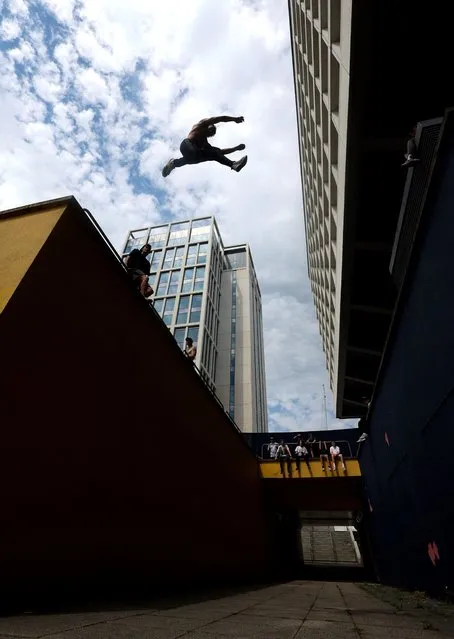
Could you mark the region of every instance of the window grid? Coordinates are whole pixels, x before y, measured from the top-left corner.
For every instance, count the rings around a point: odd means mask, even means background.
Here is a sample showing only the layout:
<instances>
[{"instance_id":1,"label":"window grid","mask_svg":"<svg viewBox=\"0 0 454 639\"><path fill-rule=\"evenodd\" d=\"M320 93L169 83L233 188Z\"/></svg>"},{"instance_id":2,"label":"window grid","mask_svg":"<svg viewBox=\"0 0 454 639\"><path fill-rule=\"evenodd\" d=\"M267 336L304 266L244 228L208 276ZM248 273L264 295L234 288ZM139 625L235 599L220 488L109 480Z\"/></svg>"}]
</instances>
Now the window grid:
<instances>
[{"instance_id":1,"label":"window grid","mask_svg":"<svg viewBox=\"0 0 454 639\"><path fill-rule=\"evenodd\" d=\"M335 308L330 302L335 296L335 279L337 244L338 186L339 177L338 170L340 150L339 143L340 79L340 41L346 31L341 29L341 0L313 0L309 1L291 0L291 39L295 64L295 77L298 123L299 133L301 137L302 177L305 204L304 213L306 220L309 277L323 341L331 344L327 357L328 370L333 366L334 320Z\"/></svg>"}]
</instances>

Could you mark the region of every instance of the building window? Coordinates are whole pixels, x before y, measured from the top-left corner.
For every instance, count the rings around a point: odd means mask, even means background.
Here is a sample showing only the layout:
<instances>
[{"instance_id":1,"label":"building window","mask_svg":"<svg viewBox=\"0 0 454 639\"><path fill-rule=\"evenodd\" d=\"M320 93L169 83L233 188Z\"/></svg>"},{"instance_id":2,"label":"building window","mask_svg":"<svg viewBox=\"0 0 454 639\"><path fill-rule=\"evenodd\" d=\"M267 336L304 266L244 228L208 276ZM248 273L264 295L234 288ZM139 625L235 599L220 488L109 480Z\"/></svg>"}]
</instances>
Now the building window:
<instances>
[{"instance_id":1,"label":"building window","mask_svg":"<svg viewBox=\"0 0 454 639\"><path fill-rule=\"evenodd\" d=\"M247 265L247 259L246 248L242 248L233 251L229 251L229 252L225 254L226 265L226 269L232 269L245 268Z\"/></svg>"},{"instance_id":2,"label":"building window","mask_svg":"<svg viewBox=\"0 0 454 639\"><path fill-rule=\"evenodd\" d=\"M203 346L203 354L202 363L205 368L207 368L208 347L208 336L206 332L204 333Z\"/></svg>"},{"instance_id":3,"label":"building window","mask_svg":"<svg viewBox=\"0 0 454 639\"><path fill-rule=\"evenodd\" d=\"M166 295L167 293L167 287L169 280L169 273L168 271L166 272L162 272L159 279L159 283L158 288L156 294L160 296L162 295Z\"/></svg>"},{"instance_id":4,"label":"building window","mask_svg":"<svg viewBox=\"0 0 454 639\"><path fill-rule=\"evenodd\" d=\"M211 218L203 218L205 219L195 220L192 222L192 226L190 238L190 242L203 242L209 240L211 229Z\"/></svg>"},{"instance_id":5,"label":"building window","mask_svg":"<svg viewBox=\"0 0 454 639\"><path fill-rule=\"evenodd\" d=\"M197 291L201 291L203 290L205 275L205 266L201 267L191 268L186 268L184 274L183 285L182 292L187 293L191 292L192 290Z\"/></svg>"},{"instance_id":6,"label":"building window","mask_svg":"<svg viewBox=\"0 0 454 639\"><path fill-rule=\"evenodd\" d=\"M208 242L204 242L199 245L198 254L198 258L197 262L200 264L205 264L207 260L208 244Z\"/></svg>"},{"instance_id":7,"label":"building window","mask_svg":"<svg viewBox=\"0 0 454 639\"><path fill-rule=\"evenodd\" d=\"M167 250L166 248L165 256L163 264L163 269L168 269L172 268L174 260L175 254L175 248L168 248Z\"/></svg>"},{"instance_id":8,"label":"building window","mask_svg":"<svg viewBox=\"0 0 454 639\"><path fill-rule=\"evenodd\" d=\"M170 295L176 295L178 291L178 288L180 273L179 269L178 271L162 271L159 280L159 284L156 293L157 295L162 296L169 294Z\"/></svg>"},{"instance_id":9,"label":"building window","mask_svg":"<svg viewBox=\"0 0 454 639\"><path fill-rule=\"evenodd\" d=\"M186 293L191 292L192 288L192 284L194 273L194 268L186 268L184 272L184 278L183 283L182 292Z\"/></svg>"},{"instance_id":10,"label":"building window","mask_svg":"<svg viewBox=\"0 0 454 639\"><path fill-rule=\"evenodd\" d=\"M154 271L158 270L162 255L162 250L157 250L159 251L154 251L153 254L150 254L150 258L151 270Z\"/></svg>"},{"instance_id":11,"label":"building window","mask_svg":"<svg viewBox=\"0 0 454 639\"><path fill-rule=\"evenodd\" d=\"M192 296L192 300L190 316L190 323L197 322L201 321L200 320L201 309L202 303L202 294L197 294Z\"/></svg>"},{"instance_id":12,"label":"building window","mask_svg":"<svg viewBox=\"0 0 454 639\"><path fill-rule=\"evenodd\" d=\"M165 302L164 311L162 316L164 321L167 325L168 327L171 323L172 325L173 314L175 306L175 297L169 297L171 298L167 298Z\"/></svg>"},{"instance_id":13,"label":"building window","mask_svg":"<svg viewBox=\"0 0 454 639\"><path fill-rule=\"evenodd\" d=\"M189 306L190 296L186 295L187 296L181 296L179 303L177 319L176 324L183 324L187 323L187 321Z\"/></svg>"},{"instance_id":14,"label":"building window","mask_svg":"<svg viewBox=\"0 0 454 639\"><path fill-rule=\"evenodd\" d=\"M177 343L180 348L183 349L185 344L185 337L186 329L184 328L176 328L174 331L174 336Z\"/></svg>"},{"instance_id":15,"label":"building window","mask_svg":"<svg viewBox=\"0 0 454 639\"><path fill-rule=\"evenodd\" d=\"M176 250L174 263L174 267L177 268L181 268L183 264L183 260L185 249L184 247L177 247Z\"/></svg>"},{"instance_id":16,"label":"building window","mask_svg":"<svg viewBox=\"0 0 454 639\"><path fill-rule=\"evenodd\" d=\"M167 225L163 226L157 227L150 229L149 243L152 245L152 249L159 248L166 246L167 235L168 231L168 226Z\"/></svg>"},{"instance_id":17,"label":"building window","mask_svg":"<svg viewBox=\"0 0 454 639\"><path fill-rule=\"evenodd\" d=\"M181 270L176 270L178 271L172 271L170 277L168 289L168 294L173 295L177 294L180 275Z\"/></svg>"},{"instance_id":18,"label":"building window","mask_svg":"<svg viewBox=\"0 0 454 639\"><path fill-rule=\"evenodd\" d=\"M154 307L156 311L160 314L161 314L163 308L164 300L162 299L155 299L154 303Z\"/></svg>"},{"instance_id":19,"label":"building window","mask_svg":"<svg viewBox=\"0 0 454 639\"><path fill-rule=\"evenodd\" d=\"M185 338L188 337L192 338L195 345L197 345L199 330L199 326L188 327L176 328L174 331L174 336L177 343L179 347L183 350L185 346Z\"/></svg>"},{"instance_id":20,"label":"building window","mask_svg":"<svg viewBox=\"0 0 454 639\"><path fill-rule=\"evenodd\" d=\"M197 257L197 252L198 248L197 245L190 245L188 248L188 252L186 261L186 265L188 266L195 265Z\"/></svg>"},{"instance_id":21,"label":"building window","mask_svg":"<svg viewBox=\"0 0 454 639\"><path fill-rule=\"evenodd\" d=\"M199 326L190 326L192 327L188 327L187 336L191 338L192 338L194 343L197 344L198 337L199 331Z\"/></svg>"},{"instance_id":22,"label":"building window","mask_svg":"<svg viewBox=\"0 0 454 639\"><path fill-rule=\"evenodd\" d=\"M147 229L143 229L131 232L128 238L124 252L127 253L131 252L133 249L138 248L140 249L142 246L148 242L148 227Z\"/></svg>"},{"instance_id":23,"label":"building window","mask_svg":"<svg viewBox=\"0 0 454 639\"><path fill-rule=\"evenodd\" d=\"M196 267L195 272L194 291L201 291L203 290L205 275L205 266L200 266L202 267Z\"/></svg>"},{"instance_id":24,"label":"building window","mask_svg":"<svg viewBox=\"0 0 454 639\"><path fill-rule=\"evenodd\" d=\"M170 235L169 238L168 245L172 246L177 245L185 244L187 240L189 233L189 229L190 223L186 222L184 223L176 223L171 225Z\"/></svg>"}]
</instances>

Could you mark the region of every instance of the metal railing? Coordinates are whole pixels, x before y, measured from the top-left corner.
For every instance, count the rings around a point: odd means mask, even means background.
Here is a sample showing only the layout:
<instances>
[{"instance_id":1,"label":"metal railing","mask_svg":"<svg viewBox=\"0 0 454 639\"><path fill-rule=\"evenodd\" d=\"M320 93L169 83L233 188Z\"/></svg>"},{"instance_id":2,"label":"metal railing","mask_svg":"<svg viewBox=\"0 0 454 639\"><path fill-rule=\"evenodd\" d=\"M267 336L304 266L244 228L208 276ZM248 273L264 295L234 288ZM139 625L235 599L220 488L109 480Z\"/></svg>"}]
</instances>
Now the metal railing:
<instances>
[{"instance_id":1,"label":"metal railing","mask_svg":"<svg viewBox=\"0 0 454 639\"><path fill-rule=\"evenodd\" d=\"M204 372L200 370L194 362L192 362L192 368L211 395L222 409L224 413L232 425L240 435L246 446L247 443L243 436L242 432L238 426L225 409L224 405L216 394L213 385L208 382ZM82 209L87 216L125 273L129 280L131 279L126 266L123 260L101 228L92 214L87 208ZM166 329L169 336L176 347L188 365L190 360L189 360L179 346L174 337L161 317L154 307L153 302L145 299L140 292L136 289L139 297L144 301L148 308Z\"/></svg>"},{"instance_id":2,"label":"metal railing","mask_svg":"<svg viewBox=\"0 0 454 639\"><path fill-rule=\"evenodd\" d=\"M314 442L302 444L307 448L311 458L318 460L321 455L329 455L329 451L332 441L336 442L340 449L340 453L346 458L353 458L350 442L346 440L335 440L332 439L328 440L317 440ZM269 452L270 443L266 443L261 445L261 460L275 460L271 458ZM298 446L298 443L292 443L284 442L289 448L292 455L292 450ZM314 454L313 447L317 447L320 451L322 444L325 451ZM348 448L348 454L345 453L345 448ZM266 450L267 455L263 455Z\"/></svg>"}]
</instances>

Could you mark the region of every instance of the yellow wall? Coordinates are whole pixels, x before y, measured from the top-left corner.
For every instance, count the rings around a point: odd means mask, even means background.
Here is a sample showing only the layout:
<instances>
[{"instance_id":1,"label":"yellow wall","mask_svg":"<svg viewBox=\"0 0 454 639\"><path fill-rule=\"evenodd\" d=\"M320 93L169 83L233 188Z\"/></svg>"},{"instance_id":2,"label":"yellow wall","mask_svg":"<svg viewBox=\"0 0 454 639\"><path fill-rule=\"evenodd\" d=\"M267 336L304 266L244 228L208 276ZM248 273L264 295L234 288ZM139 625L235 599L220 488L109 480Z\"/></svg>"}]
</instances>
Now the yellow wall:
<instances>
[{"instance_id":1,"label":"yellow wall","mask_svg":"<svg viewBox=\"0 0 454 639\"><path fill-rule=\"evenodd\" d=\"M11 297L43 245L49 236L66 207L66 205L57 208L49 206L49 208L35 213L25 213L29 209L24 209L24 215L2 218L0 215L0 313L2 312Z\"/></svg>"},{"instance_id":2,"label":"yellow wall","mask_svg":"<svg viewBox=\"0 0 454 639\"><path fill-rule=\"evenodd\" d=\"M320 461L310 461L310 473L307 466L303 461L301 464L301 475L297 474L296 463L292 461L292 478L332 478L337 477L341 478L345 476L361 476L359 462L355 459L345 461L346 469L345 474L342 468L342 464L338 463L336 472L329 471L325 462L325 470L323 473ZM260 463L262 477L267 478L282 478L280 471L280 466L278 462L270 462L266 461ZM287 467L285 464L286 474L287 472Z\"/></svg>"}]
</instances>

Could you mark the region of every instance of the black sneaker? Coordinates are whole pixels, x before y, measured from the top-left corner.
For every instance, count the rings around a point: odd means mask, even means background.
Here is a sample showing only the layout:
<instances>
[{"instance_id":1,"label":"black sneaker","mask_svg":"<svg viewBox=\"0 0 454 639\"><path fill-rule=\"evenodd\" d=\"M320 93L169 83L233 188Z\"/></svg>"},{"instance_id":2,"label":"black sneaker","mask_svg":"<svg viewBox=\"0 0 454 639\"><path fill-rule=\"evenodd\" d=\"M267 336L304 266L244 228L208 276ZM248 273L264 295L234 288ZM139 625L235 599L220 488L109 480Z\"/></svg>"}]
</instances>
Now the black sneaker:
<instances>
[{"instance_id":1,"label":"black sneaker","mask_svg":"<svg viewBox=\"0 0 454 639\"><path fill-rule=\"evenodd\" d=\"M238 161L234 162L231 168L235 171L238 172L247 164L248 156L246 156L248 155L244 156Z\"/></svg>"},{"instance_id":2,"label":"black sneaker","mask_svg":"<svg viewBox=\"0 0 454 639\"><path fill-rule=\"evenodd\" d=\"M170 159L167 163L162 170L162 175L164 178L168 176L173 170L175 168L173 159Z\"/></svg>"}]
</instances>

